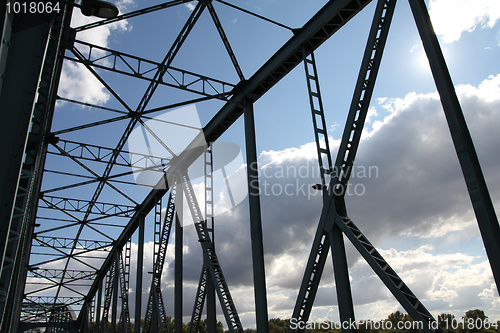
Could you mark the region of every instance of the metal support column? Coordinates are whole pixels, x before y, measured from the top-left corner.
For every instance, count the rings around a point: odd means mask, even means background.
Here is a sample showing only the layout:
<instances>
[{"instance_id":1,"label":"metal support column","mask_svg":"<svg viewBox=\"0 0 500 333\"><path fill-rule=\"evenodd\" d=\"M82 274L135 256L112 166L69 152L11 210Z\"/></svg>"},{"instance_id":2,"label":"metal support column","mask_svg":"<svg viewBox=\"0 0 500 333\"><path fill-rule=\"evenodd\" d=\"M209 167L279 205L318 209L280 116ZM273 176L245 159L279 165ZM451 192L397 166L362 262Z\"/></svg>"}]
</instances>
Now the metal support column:
<instances>
[{"instance_id":1,"label":"metal support column","mask_svg":"<svg viewBox=\"0 0 500 333\"><path fill-rule=\"evenodd\" d=\"M119 282L118 284L120 271L119 268L119 257L117 252L116 252L114 257L114 274L112 284L112 304L111 329L111 333L116 333L116 323L118 307L118 302Z\"/></svg>"},{"instance_id":2,"label":"metal support column","mask_svg":"<svg viewBox=\"0 0 500 333\"><path fill-rule=\"evenodd\" d=\"M182 321L183 313L182 309L183 305L183 227L179 218L179 214L182 214L183 204L183 192L178 190L177 194L176 207L177 211L175 221L176 221L175 228L175 268L174 266L175 273L174 300L175 304L174 309L174 319L175 325L174 329L176 333L183 332L182 327Z\"/></svg>"},{"instance_id":3,"label":"metal support column","mask_svg":"<svg viewBox=\"0 0 500 333\"><path fill-rule=\"evenodd\" d=\"M145 219L143 216L139 223L138 240L137 265L136 280L136 287L135 310L135 330L134 328L135 333L140 333L141 323L142 297L143 264L144 252L144 237Z\"/></svg>"},{"instance_id":4,"label":"metal support column","mask_svg":"<svg viewBox=\"0 0 500 333\"><path fill-rule=\"evenodd\" d=\"M99 333L101 332L101 310L102 290L102 282L101 282L98 289L97 298L96 312L95 327L94 332Z\"/></svg>"},{"instance_id":5,"label":"metal support column","mask_svg":"<svg viewBox=\"0 0 500 333\"><path fill-rule=\"evenodd\" d=\"M3 11L4 16L0 52L0 105L5 127L0 132L2 137L12 144L4 147L5 158L0 167L2 177L6 177L2 182L0 216L0 256L1 260L0 301L1 331L17 331L18 318L21 312L23 294L26 278L26 270L34 227L36 208L48 140L47 134L51 125L62 62L72 10L64 5L57 15L45 15L7 14ZM10 195L14 195L14 202L11 201ZM25 137L30 128L29 138Z\"/></svg>"},{"instance_id":6,"label":"metal support column","mask_svg":"<svg viewBox=\"0 0 500 333\"><path fill-rule=\"evenodd\" d=\"M249 100L244 100L244 107L245 140L246 148L247 170L250 214L250 223L253 269L255 304L257 331L265 333L269 331L268 322L268 315L264 256L262 227L260 201L257 155L253 103Z\"/></svg>"},{"instance_id":7,"label":"metal support column","mask_svg":"<svg viewBox=\"0 0 500 333\"><path fill-rule=\"evenodd\" d=\"M321 176L321 186L323 189L323 199L325 206L328 202L328 196L333 192L325 185L330 183L332 174L334 174L327 130L321 94L318 74L314 54L312 51L307 57L305 48L303 48L304 62L306 76L313 123ZM327 222L324 226L321 236L324 240L328 239L331 247L338 304L339 304L340 322L346 323L355 321L353 304L343 236L341 230L331 222L334 218L337 209L334 205L326 210ZM319 284L312 287L317 288ZM324 245L329 244L326 241ZM324 258L326 254L321 255ZM319 282L319 275L317 281Z\"/></svg>"},{"instance_id":8,"label":"metal support column","mask_svg":"<svg viewBox=\"0 0 500 333\"><path fill-rule=\"evenodd\" d=\"M6 250L9 240L9 234L11 219L13 214L14 206L29 129L32 118L35 98L50 28L51 18L43 15L37 16L18 14L7 14L3 30L2 43L0 49L0 79L0 103L3 119L0 134L1 142L8 143L4 145L3 150L4 159L0 165L1 186L0 195L0 233L1 237L0 242L1 268L12 259L13 254Z\"/></svg>"},{"instance_id":9,"label":"metal support column","mask_svg":"<svg viewBox=\"0 0 500 333\"><path fill-rule=\"evenodd\" d=\"M303 54L318 155L322 181L318 188L322 188L324 196L324 204L320 219L292 317L299 322L304 322L308 320L321 278L329 248L331 247L332 253L340 318L341 322L354 321L354 310L350 286L343 234L339 224L334 222L347 215L344 200L345 191L347 187L351 169L355 158L375 81L395 6L396 0L379 0L376 8L356 86L339 150L335 164L332 168L325 120L313 51L303 48ZM328 173L332 177L328 183L325 179ZM295 331L290 328L289 332Z\"/></svg>"},{"instance_id":10,"label":"metal support column","mask_svg":"<svg viewBox=\"0 0 500 333\"><path fill-rule=\"evenodd\" d=\"M215 245L213 199L213 164L212 143L209 143L207 149L204 154L204 175L205 197L205 222L207 226L207 231L208 231L212 241L212 245L215 250ZM206 328L208 333L216 333L216 326L217 322L216 315L216 298L214 282L209 274L207 274L206 291L206 295L207 323ZM205 262L204 266L208 266Z\"/></svg>"},{"instance_id":11,"label":"metal support column","mask_svg":"<svg viewBox=\"0 0 500 333\"><path fill-rule=\"evenodd\" d=\"M7 13L5 17L0 50L0 103L2 118L2 124L0 128L0 140L4 143L2 151L4 157L0 165L0 204L0 330L9 332L16 329L22 294L18 290L22 283L18 284L19 276L24 279L25 266L21 263L26 261L25 247L32 241L26 237L26 231L32 227L25 210L26 204L32 205L33 197L28 197L32 184L29 178L22 176L23 160L25 156L28 134L33 114L36 95L51 24L51 18L43 15L34 17L21 14L16 15Z\"/></svg>"},{"instance_id":12,"label":"metal support column","mask_svg":"<svg viewBox=\"0 0 500 333\"><path fill-rule=\"evenodd\" d=\"M433 29L431 21L425 4L423 0L409 0L414 17L430 66L448 124L452 138L469 194L492 270L497 289L500 292L500 245L500 229L494 207L485 181L470 133L467 126L462 110L455 91L454 86L438 41Z\"/></svg>"}]
</instances>

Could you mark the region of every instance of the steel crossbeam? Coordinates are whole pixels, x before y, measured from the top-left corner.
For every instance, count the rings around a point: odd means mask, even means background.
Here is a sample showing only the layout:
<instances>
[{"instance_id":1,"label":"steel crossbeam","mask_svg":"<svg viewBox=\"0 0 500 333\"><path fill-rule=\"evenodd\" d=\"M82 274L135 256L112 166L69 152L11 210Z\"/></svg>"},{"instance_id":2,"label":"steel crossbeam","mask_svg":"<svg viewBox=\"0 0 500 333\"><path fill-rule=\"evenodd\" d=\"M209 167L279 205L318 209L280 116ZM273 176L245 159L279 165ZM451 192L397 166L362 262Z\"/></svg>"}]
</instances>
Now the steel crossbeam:
<instances>
[{"instance_id":1,"label":"steel crossbeam","mask_svg":"<svg viewBox=\"0 0 500 333\"><path fill-rule=\"evenodd\" d=\"M65 59L84 64L87 66L98 68L148 81L155 84L163 85L179 89L204 96L223 100L227 100L235 86L234 84L226 82L170 66L150 60L96 45L83 41L75 40L75 47L79 56L70 57L66 55ZM163 72L163 76L159 77L154 76L158 72ZM234 59L235 67L239 69L238 74L241 70ZM231 59L235 58L233 52Z\"/></svg>"},{"instance_id":2,"label":"steel crossbeam","mask_svg":"<svg viewBox=\"0 0 500 333\"><path fill-rule=\"evenodd\" d=\"M334 222L349 239L378 276L412 318L414 321L423 322L423 332L437 332L444 333L445 331L437 325L437 322L432 315L418 299L415 295L385 260L376 249L349 218L336 215L334 218Z\"/></svg>"},{"instance_id":3,"label":"steel crossbeam","mask_svg":"<svg viewBox=\"0 0 500 333\"><path fill-rule=\"evenodd\" d=\"M308 56L304 46L303 50L304 64L306 79L309 95L309 99L316 144L321 177L321 184L325 191L327 189L328 179L325 177L329 177L332 171L332 161L324 111L316 63L313 51Z\"/></svg>"},{"instance_id":4,"label":"steel crossbeam","mask_svg":"<svg viewBox=\"0 0 500 333\"><path fill-rule=\"evenodd\" d=\"M89 161L107 163L113 153L114 149L106 147L68 140L58 139L57 146L65 153L63 153L58 149L54 151L49 150L48 153L51 154L64 156L69 155L75 158ZM149 161L152 166L157 160L164 160L166 164L168 162L165 158L148 154L144 154L122 150L117 158L115 162L115 166L122 166L131 168L135 167L130 162L131 157L134 157L137 164L146 162L145 167L146 169Z\"/></svg>"},{"instance_id":5,"label":"steel crossbeam","mask_svg":"<svg viewBox=\"0 0 500 333\"><path fill-rule=\"evenodd\" d=\"M34 239L39 242L40 246L49 246L53 248L66 249L70 249L74 247L77 247L88 250L94 250L103 249L112 246L113 242L108 241L80 239L76 240L72 238L55 237L45 236L38 236ZM34 246L38 246L38 244L34 243Z\"/></svg>"},{"instance_id":6,"label":"steel crossbeam","mask_svg":"<svg viewBox=\"0 0 500 333\"><path fill-rule=\"evenodd\" d=\"M500 293L500 249L500 225L486 183L472 139L442 52L428 13L425 2L420 0L409 0L410 5L429 63L440 98L451 136L464 178L475 215L492 271L497 289Z\"/></svg>"},{"instance_id":7,"label":"steel crossbeam","mask_svg":"<svg viewBox=\"0 0 500 333\"><path fill-rule=\"evenodd\" d=\"M56 209L68 212L85 212L91 202L83 199L76 199L45 195L40 199L39 208ZM112 203L96 202L93 207L92 215L93 214L108 216L131 217L136 208L135 206L129 206Z\"/></svg>"},{"instance_id":8,"label":"steel crossbeam","mask_svg":"<svg viewBox=\"0 0 500 333\"><path fill-rule=\"evenodd\" d=\"M363 58L355 89L350 107L339 150L332 173L332 177L337 178L335 185L332 189L336 195L344 196L345 194L347 183L349 179L367 114L376 79L380 65L390 26L395 6L395 1L384 0L379 2L371 28Z\"/></svg>"},{"instance_id":9,"label":"steel crossbeam","mask_svg":"<svg viewBox=\"0 0 500 333\"><path fill-rule=\"evenodd\" d=\"M51 279L57 279L62 277L62 275L67 275L72 281L83 280L88 280L92 281L95 277L97 271L85 270L69 270L65 271L60 269L50 269L32 268L29 270L29 274L34 277L41 277ZM29 283L31 282L26 282Z\"/></svg>"}]
</instances>

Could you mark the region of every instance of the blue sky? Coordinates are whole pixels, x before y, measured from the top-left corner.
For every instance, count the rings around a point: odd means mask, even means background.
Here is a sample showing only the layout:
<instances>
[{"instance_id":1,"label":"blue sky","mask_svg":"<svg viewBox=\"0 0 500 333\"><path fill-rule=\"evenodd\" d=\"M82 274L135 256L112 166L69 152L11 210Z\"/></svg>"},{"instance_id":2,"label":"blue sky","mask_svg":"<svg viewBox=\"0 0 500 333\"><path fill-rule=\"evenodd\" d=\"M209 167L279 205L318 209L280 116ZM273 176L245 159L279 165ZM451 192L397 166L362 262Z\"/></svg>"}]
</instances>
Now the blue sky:
<instances>
[{"instance_id":1,"label":"blue sky","mask_svg":"<svg viewBox=\"0 0 500 333\"><path fill-rule=\"evenodd\" d=\"M350 216L434 315L446 312L460 317L469 309L482 308L492 320L500 320L500 304L444 117L408 3L401 0L397 5L355 167L358 176L353 178L353 193L346 199ZM298 66L255 104L257 143L261 171L262 209L270 317L290 318L320 213L321 199L316 193L309 193L311 184L317 183L317 159L303 67ZM433 0L427 3L477 150L495 207L500 207L500 178L498 153L500 114L500 7L497 0ZM375 6L373 2L317 50L316 57L332 152L335 157L352 95ZM176 7L81 33L76 38L160 62L191 11L191 4ZM218 253L244 327L254 327L253 299L247 201L243 200L236 208L217 217L216 238ZM215 2L215 7L244 74L247 79L293 34L289 31ZM204 14L171 65L236 84L238 79L208 14ZM382 319L401 308L349 243L347 251L357 319ZM122 106L82 68L66 62L59 92L61 96L121 110ZM238 2L240 6L293 28L300 28L325 2L317 0L295 1L266 1ZM190 314L201 265L201 254L193 228L185 228L185 315ZM311 320L339 320L331 264L328 260ZM58 102L53 130L61 129L107 117L101 110ZM113 147L127 123L117 122L112 124L70 133L65 138ZM98 71L129 105L135 108L147 86L138 80ZM171 245L163 279L167 310L173 315L173 249ZM159 88L148 107L156 107L184 99L187 95L172 89ZM240 118L220 139L244 147L243 122ZM202 126L221 108L222 101L196 103ZM123 0L118 3L124 13L160 2ZM139 201L147 193L146 189L130 186L122 188ZM69 162L48 159L47 165L57 167L71 167ZM89 20L75 11L73 25L78 26ZM43 188L51 188L60 178L47 176ZM246 185L236 181L234 191L246 192ZM151 253L147 252L146 263L151 263ZM80 193L92 193L83 186ZM306 174L292 173L302 168ZM219 209L228 203L222 200Z\"/></svg>"}]
</instances>

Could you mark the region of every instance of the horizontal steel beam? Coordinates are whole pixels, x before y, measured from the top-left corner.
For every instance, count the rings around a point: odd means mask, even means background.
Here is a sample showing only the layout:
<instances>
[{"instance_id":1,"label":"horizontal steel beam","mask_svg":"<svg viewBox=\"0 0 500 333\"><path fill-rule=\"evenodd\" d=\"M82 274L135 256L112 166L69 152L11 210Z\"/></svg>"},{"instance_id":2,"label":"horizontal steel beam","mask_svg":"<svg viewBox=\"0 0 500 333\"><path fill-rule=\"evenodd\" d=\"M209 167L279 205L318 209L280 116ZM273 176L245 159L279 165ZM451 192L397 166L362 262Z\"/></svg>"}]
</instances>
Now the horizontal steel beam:
<instances>
[{"instance_id":1,"label":"horizontal steel beam","mask_svg":"<svg viewBox=\"0 0 500 333\"><path fill-rule=\"evenodd\" d=\"M69 278L74 280L78 280L82 279L87 280L93 280L96 273L95 271L85 270L73 270L51 269L33 268L27 273L34 277L43 277L51 279L55 278L59 278L65 275Z\"/></svg>"},{"instance_id":2,"label":"horizontal steel beam","mask_svg":"<svg viewBox=\"0 0 500 333\"><path fill-rule=\"evenodd\" d=\"M235 86L234 84L170 66L166 66L161 63L135 56L82 41L76 40L74 47L79 53L82 58L76 57L65 56L65 59L137 78L179 89L205 96L226 100ZM164 71L164 75L160 77L154 76L159 70Z\"/></svg>"},{"instance_id":3,"label":"horizontal steel beam","mask_svg":"<svg viewBox=\"0 0 500 333\"><path fill-rule=\"evenodd\" d=\"M56 145L69 155L75 158L89 161L107 163L113 154L114 149L106 147L79 142L59 139ZM149 155L121 150L115 164L116 165L127 167L133 167L130 161L130 157L132 156L136 159L134 163L138 164L143 163L148 164L148 160L151 164L155 164L159 160L166 160L162 157ZM53 151L49 149L48 153L57 155L66 156L59 150Z\"/></svg>"},{"instance_id":4,"label":"horizontal steel beam","mask_svg":"<svg viewBox=\"0 0 500 333\"><path fill-rule=\"evenodd\" d=\"M249 79L241 82L235 87L233 96L204 128L203 130L177 159L183 163L172 163L173 165L188 166L204 151L200 147L199 142L213 142L223 134L243 113L242 100L249 99L255 102L284 77L303 60L302 49L303 44L309 53L317 48L364 8L372 0L331 0L319 12L300 29L296 30L294 36L287 42ZM114 249L118 250L122 248L138 227L139 223L154 207L155 203L167 193L168 189L153 189L138 207L136 212L114 245ZM89 304L97 291L99 286L113 262L112 254L105 260L85 300L85 304ZM79 313L78 322L83 319L83 314Z\"/></svg>"},{"instance_id":5,"label":"horizontal steel beam","mask_svg":"<svg viewBox=\"0 0 500 333\"><path fill-rule=\"evenodd\" d=\"M33 246L49 246L55 248L65 249L69 249L75 246L76 241L76 246L88 250L96 250L111 246L113 243L108 241L104 241L88 240L80 239L76 240L72 238L52 237L44 236L37 236L33 239L39 243L33 242Z\"/></svg>"},{"instance_id":6,"label":"horizontal steel beam","mask_svg":"<svg viewBox=\"0 0 500 333\"><path fill-rule=\"evenodd\" d=\"M67 198L45 195L39 199L39 208L52 209L57 209L69 212L78 212L85 213L90 204L89 200ZM96 214L106 216L112 216L131 217L136 208L135 206L131 206L118 204L100 202L96 202L92 208L91 214Z\"/></svg>"}]
</instances>

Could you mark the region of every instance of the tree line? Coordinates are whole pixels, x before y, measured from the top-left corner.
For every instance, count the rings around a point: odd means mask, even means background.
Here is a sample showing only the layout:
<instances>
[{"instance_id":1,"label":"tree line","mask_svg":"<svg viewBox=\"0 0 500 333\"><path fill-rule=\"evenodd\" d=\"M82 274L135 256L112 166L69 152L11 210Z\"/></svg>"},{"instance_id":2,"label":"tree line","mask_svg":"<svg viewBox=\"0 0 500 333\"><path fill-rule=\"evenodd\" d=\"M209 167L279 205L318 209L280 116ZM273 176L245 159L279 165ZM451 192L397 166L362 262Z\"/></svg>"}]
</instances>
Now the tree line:
<instances>
[{"instance_id":1,"label":"tree line","mask_svg":"<svg viewBox=\"0 0 500 333\"><path fill-rule=\"evenodd\" d=\"M455 315L447 313L440 314L437 319L440 328L446 333L500 333L500 321L490 321L482 309L473 309L465 312L464 316L457 318ZM408 314L397 311L392 313L385 319L377 321L367 320L355 322L355 328L357 333L418 333L422 332L421 326L411 318ZM306 333L340 333L341 329L341 323L329 322L324 321L322 322L313 322L303 323L300 328L304 328ZM295 328L299 328L298 324L292 320L288 319L273 318L269 320L269 333L287 333L290 327ZM208 333L206 319L200 322L198 333ZM216 325L217 329L216 333L229 333L229 330L224 330L222 322L218 321ZM174 320L170 315L167 319L170 331L176 333L174 329ZM183 323L182 333L188 333L190 328L188 324ZM245 329L243 333L257 333L256 329ZM116 326L116 332L122 332L121 325L119 321ZM141 319L141 326L144 327L144 319ZM131 323L132 329L134 333L134 323Z\"/></svg>"}]
</instances>

